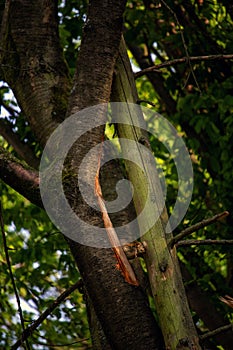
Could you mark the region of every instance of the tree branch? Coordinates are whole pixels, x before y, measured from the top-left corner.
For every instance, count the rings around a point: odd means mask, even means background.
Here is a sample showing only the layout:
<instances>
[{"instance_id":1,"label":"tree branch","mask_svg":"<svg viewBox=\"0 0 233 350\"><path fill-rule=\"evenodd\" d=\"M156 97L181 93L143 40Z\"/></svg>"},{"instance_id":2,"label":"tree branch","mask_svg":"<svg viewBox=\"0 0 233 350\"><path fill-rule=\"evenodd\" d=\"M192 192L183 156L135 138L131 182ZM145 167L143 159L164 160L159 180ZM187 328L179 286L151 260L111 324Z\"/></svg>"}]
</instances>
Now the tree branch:
<instances>
[{"instance_id":1,"label":"tree branch","mask_svg":"<svg viewBox=\"0 0 233 350\"><path fill-rule=\"evenodd\" d=\"M16 350L24 341L28 339L28 338L33 332L36 328L38 328L41 323L55 310L57 306L63 302L72 292L81 286L82 280L79 280L73 285L67 289L61 294L60 294L56 300L52 302L48 308L39 316L37 320L34 321L32 325L26 328L23 332L21 336L17 341L11 348L11 350Z\"/></svg>"},{"instance_id":2,"label":"tree branch","mask_svg":"<svg viewBox=\"0 0 233 350\"><path fill-rule=\"evenodd\" d=\"M199 336L200 340L205 340L209 338L211 338L219 334L220 333L225 332L229 330L233 330L233 323L225 326L223 326L218 328L212 331L211 331Z\"/></svg>"},{"instance_id":3,"label":"tree branch","mask_svg":"<svg viewBox=\"0 0 233 350\"><path fill-rule=\"evenodd\" d=\"M169 245L171 249L176 243L192 233L215 222L221 220L227 216L229 215L229 213L228 211L224 211L224 212L218 214L210 218L202 220L202 221L191 226L185 229L178 234L170 240Z\"/></svg>"},{"instance_id":4,"label":"tree branch","mask_svg":"<svg viewBox=\"0 0 233 350\"><path fill-rule=\"evenodd\" d=\"M161 74L158 74L158 70L154 72L148 72L148 78L158 94L161 100L165 103L166 107L170 114L174 114L176 110L176 104L174 100L168 91L165 89L164 84L164 80ZM131 43L127 42L127 45L134 57L142 71L149 69L150 64L146 58L144 56L143 50L135 45Z\"/></svg>"},{"instance_id":5,"label":"tree branch","mask_svg":"<svg viewBox=\"0 0 233 350\"><path fill-rule=\"evenodd\" d=\"M38 169L40 160L36 158L31 148L25 143L23 143L17 133L13 132L10 123L5 120L1 119L0 120L0 133L4 138L15 150L22 159L26 161L28 165L32 166L33 168Z\"/></svg>"},{"instance_id":6,"label":"tree branch","mask_svg":"<svg viewBox=\"0 0 233 350\"><path fill-rule=\"evenodd\" d=\"M147 231L142 238L145 243L146 250L145 259L153 297L166 348L176 349L175 348L184 349L189 347L185 345L192 344L195 349L199 349L198 339L188 306L181 275L176 257L176 248L171 253L167 246L167 242L166 235L164 231L163 220L166 222L167 218L167 213L163 203L161 203L161 192L159 186L153 186L153 190L156 194L157 208L163 208L160 218L155 223L151 224L150 218L154 211L154 203L148 202L148 206L143 223L150 222ZM159 182L155 166L139 152L137 156L142 160L143 167L143 172L131 164L127 160L131 149L121 143L121 148L123 156L125 160L125 168L128 175L128 178L137 190L133 197L136 212L139 215L143 206L147 199L148 177L146 181L144 174L148 176L148 172L152 172L157 182ZM131 68L128 68L128 58L123 42L122 42L114 82L112 96L112 101L119 101L128 103L137 101L137 94L134 86L132 83ZM137 123L144 126L144 122L142 113L134 113L129 109L126 114L124 110L120 108L114 113L123 113L125 118L123 123L117 125L117 132L120 139L126 138L137 142L142 137L147 141L147 136L143 129L133 127ZM182 345L180 339L186 339L186 343ZM172 333L175 337L170 337ZM149 163L151 167L148 168Z\"/></svg>"},{"instance_id":7,"label":"tree branch","mask_svg":"<svg viewBox=\"0 0 233 350\"><path fill-rule=\"evenodd\" d=\"M231 54L225 55L221 54L219 55L197 56L179 58L179 59L170 60L157 65L152 66L142 70L134 74L135 78L136 79L146 74L153 72L157 72L160 70L159 69L172 66L183 63L194 62L206 61L229 60L233 59L233 54Z\"/></svg>"},{"instance_id":8,"label":"tree branch","mask_svg":"<svg viewBox=\"0 0 233 350\"><path fill-rule=\"evenodd\" d=\"M4 182L26 198L34 204L40 207L44 207L43 206L40 195L39 184L39 177L38 172L25 165L18 160L1 147L0 148L0 177Z\"/></svg>"},{"instance_id":9,"label":"tree branch","mask_svg":"<svg viewBox=\"0 0 233 350\"><path fill-rule=\"evenodd\" d=\"M205 240L182 240L176 244L176 247L190 246L193 245L233 245L233 240L217 240L207 239Z\"/></svg>"},{"instance_id":10,"label":"tree branch","mask_svg":"<svg viewBox=\"0 0 233 350\"><path fill-rule=\"evenodd\" d=\"M188 50L188 46L187 46L186 42L182 29L182 27L178 18L176 12L174 12L170 6L163 0L161 0L162 4L170 11L174 18L177 23L179 30L182 42L186 57L187 57L187 62L189 66L190 72L192 75L196 85L199 91L200 92L201 92L198 81L197 81L193 68L191 64L190 58ZM187 84L187 78L185 85Z\"/></svg>"}]
</instances>

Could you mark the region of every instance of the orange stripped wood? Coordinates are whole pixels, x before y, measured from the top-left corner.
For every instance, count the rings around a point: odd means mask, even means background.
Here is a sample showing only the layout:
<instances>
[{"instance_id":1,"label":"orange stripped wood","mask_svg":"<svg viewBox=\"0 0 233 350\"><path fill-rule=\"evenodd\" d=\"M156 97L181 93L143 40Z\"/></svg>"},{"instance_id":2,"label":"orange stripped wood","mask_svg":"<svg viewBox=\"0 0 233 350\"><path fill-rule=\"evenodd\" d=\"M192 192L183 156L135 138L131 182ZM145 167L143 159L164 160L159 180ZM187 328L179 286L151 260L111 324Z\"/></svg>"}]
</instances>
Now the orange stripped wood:
<instances>
[{"instance_id":1,"label":"orange stripped wood","mask_svg":"<svg viewBox=\"0 0 233 350\"><path fill-rule=\"evenodd\" d=\"M101 150L98 162L98 166L95 178L95 194L97 197L98 202L102 215L105 228L110 242L115 255L118 262L118 266L122 273L127 283L137 286L140 284L139 283L131 266L125 254L111 221L109 216L103 199L102 192L99 180L100 165L100 161L102 152L102 145Z\"/></svg>"}]
</instances>

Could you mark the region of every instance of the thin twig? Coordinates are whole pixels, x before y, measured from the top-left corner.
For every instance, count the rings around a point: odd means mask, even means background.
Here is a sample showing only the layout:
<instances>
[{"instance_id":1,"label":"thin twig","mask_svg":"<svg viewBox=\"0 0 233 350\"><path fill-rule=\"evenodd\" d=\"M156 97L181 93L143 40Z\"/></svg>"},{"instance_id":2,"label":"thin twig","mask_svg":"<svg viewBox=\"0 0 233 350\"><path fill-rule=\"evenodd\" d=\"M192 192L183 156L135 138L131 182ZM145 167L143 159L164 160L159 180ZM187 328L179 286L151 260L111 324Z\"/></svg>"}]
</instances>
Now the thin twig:
<instances>
[{"instance_id":1,"label":"thin twig","mask_svg":"<svg viewBox=\"0 0 233 350\"><path fill-rule=\"evenodd\" d=\"M196 231L211 224L224 218L228 216L229 214L228 210L223 212L218 214L210 218L202 220L202 221L191 226L185 229L178 234L174 237L173 237L169 243L170 248L171 248L179 241L180 241L187 236Z\"/></svg>"},{"instance_id":2,"label":"thin twig","mask_svg":"<svg viewBox=\"0 0 233 350\"><path fill-rule=\"evenodd\" d=\"M18 308L18 311L22 328L24 332L25 328L23 314L21 306L20 299L15 282L13 273L12 271L10 257L8 252L7 241L5 232L4 227L4 221L3 219L2 204L0 200L0 223L3 241L4 250L6 258L6 260L10 276L10 277L14 292ZM26 348L29 349L30 349L29 343L26 343Z\"/></svg>"},{"instance_id":3,"label":"thin twig","mask_svg":"<svg viewBox=\"0 0 233 350\"><path fill-rule=\"evenodd\" d=\"M82 343L87 341L91 338L86 338L82 339L78 341L73 342L65 344L58 344L52 343L46 342L48 343L42 342L40 342L36 341L36 344L41 345L45 347L55 348L58 347L70 347L70 346ZM85 349L92 348L91 345L87 345L85 348ZM83 347L82 348L83 350Z\"/></svg>"},{"instance_id":4,"label":"thin twig","mask_svg":"<svg viewBox=\"0 0 233 350\"><path fill-rule=\"evenodd\" d=\"M187 63L188 61L193 62L205 61L218 60L229 60L233 59L233 54L223 55L218 54L220 55L214 55L196 56L184 57L177 59L172 60L168 60L160 64L155 65L142 70L134 74L134 77L137 78L151 72L155 71L155 72L162 68L168 67L183 63Z\"/></svg>"},{"instance_id":5,"label":"thin twig","mask_svg":"<svg viewBox=\"0 0 233 350\"><path fill-rule=\"evenodd\" d=\"M154 107L156 107L156 103L155 105L153 102L146 100L142 99L144 100L137 100L137 102L136 103L140 105L142 103L146 103Z\"/></svg>"},{"instance_id":6,"label":"thin twig","mask_svg":"<svg viewBox=\"0 0 233 350\"><path fill-rule=\"evenodd\" d=\"M31 326L27 327L23 332L21 336L17 341L11 348L11 350L15 350L19 348L18 347L22 345L22 344L33 332L54 310L57 306L63 302L71 293L79 287L81 286L82 282L82 280L80 280L74 284L63 292L63 293L59 295L57 299L51 303L47 309L38 317L38 319L33 322Z\"/></svg>"},{"instance_id":7,"label":"thin twig","mask_svg":"<svg viewBox=\"0 0 233 350\"><path fill-rule=\"evenodd\" d=\"M189 66L191 74L192 74L194 80L197 87L200 93L201 91L201 90L198 82L196 77L190 60L190 56L188 50L188 49L184 36L183 31L181 27L181 25L176 14L172 9L164 0L160 0L165 7L169 10L174 17L176 21L180 32L181 38L185 52L185 54L187 58L187 62ZM188 79L187 79L184 86L185 87L187 83ZM189 79L189 76L188 77Z\"/></svg>"},{"instance_id":8,"label":"thin twig","mask_svg":"<svg viewBox=\"0 0 233 350\"><path fill-rule=\"evenodd\" d=\"M217 240L208 239L204 240L182 240L177 243L176 246L177 247L189 246L194 245L233 245L233 240Z\"/></svg>"},{"instance_id":9,"label":"thin twig","mask_svg":"<svg viewBox=\"0 0 233 350\"><path fill-rule=\"evenodd\" d=\"M211 331L199 336L200 340L205 340L213 337L219 334L220 333L221 333L225 332L229 330L233 330L233 323L225 326L223 326L218 328L212 331Z\"/></svg>"}]
</instances>

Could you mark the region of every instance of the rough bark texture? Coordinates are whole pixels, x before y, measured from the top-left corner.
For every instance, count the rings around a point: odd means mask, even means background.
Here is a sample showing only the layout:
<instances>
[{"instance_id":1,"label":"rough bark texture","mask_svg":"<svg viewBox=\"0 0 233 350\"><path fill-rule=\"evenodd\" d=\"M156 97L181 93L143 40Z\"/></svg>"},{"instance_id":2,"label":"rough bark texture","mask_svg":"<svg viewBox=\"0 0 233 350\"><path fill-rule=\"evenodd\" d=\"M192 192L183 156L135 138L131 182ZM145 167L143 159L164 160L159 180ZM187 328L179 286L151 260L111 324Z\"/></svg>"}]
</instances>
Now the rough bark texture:
<instances>
[{"instance_id":1,"label":"rough bark texture","mask_svg":"<svg viewBox=\"0 0 233 350\"><path fill-rule=\"evenodd\" d=\"M37 206L43 207L40 195L39 186L39 177L37 172L30 168L20 163L17 159L10 155L7 151L0 147L0 167L1 171L0 174L0 178L7 184L17 191L34 204L39 205Z\"/></svg>"},{"instance_id":2,"label":"rough bark texture","mask_svg":"<svg viewBox=\"0 0 233 350\"><path fill-rule=\"evenodd\" d=\"M86 283L90 282L89 294L92 298L88 298L90 307L90 299L91 303L92 312L89 316L91 323L95 328L95 332L99 332L99 337L95 335L94 344L94 349L107 349L111 346L115 350L114 338L119 336L121 332L121 343L120 348L127 348L144 349L145 343L147 347L162 349L163 345L162 335L155 321L148 304L147 297L141 283L139 288L135 288L125 282L121 274L116 268L116 262L112 249L97 250L93 248L93 275L89 279L85 278ZM117 182L123 178L121 168L118 161L113 160L105 165L101 172L101 184L104 198L109 201L113 200L116 195L115 190ZM122 225L133 218L134 212L131 204L127 210L111 214L111 219L114 226ZM108 322L115 324L113 328L115 334L111 333L107 334L108 338L108 344L102 333L102 328L109 330ZM135 261L133 265L139 281L141 281L141 276L143 272L140 264ZM99 310L93 313L94 305L98 306ZM104 258L106 267L101 267ZM122 322L125 322L126 328L122 327ZM100 267L104 274L101 274L98 269ZM137 305L134 316L133 311L136 304ZM134 334L134 338L130 339L130 334ZM85 263L90 264L89 258ZM102 327L101 328L98 320L101 321ZM94 279L96 284L92 285ZM97 261L97 271L95 266ZM100 285L104 282L104 286Z\"/></svg>"},{"instance_id":3,"label":"rough bark texture","mask_svg":"<svg viewBox=\"0 0 233 350\"><path fill-rule=\"evenodd\" d=\"M99 249L70 242L70 246L82 276L89 295L92 301L95 311L109 342L113 349L131 348L136 349L161 349L160 334L152 315L141 287L136 288L125 282L120 272L116 268L116 262L112 249ZM122 16L124 9L124 3L102 1L91 2L90 9L79 54L76 73L69 106L69 114L73 114L86 107L109 101L113 73L121 38ZM104 128L99 128L82 137L72 154L73 169L77 170L80 162L88 149L101 142ZM102 225L102 220L98 214L92 212L80 201L75 210L85 216L88 222L97 225ZM98 115L99 120L105 121L105 113L101 108ZM96 167L97 160L93 159L90 163L90 167ZM86 175L87 181L92 169ZM126 327L122 326L122 320L124 320Z\"/></svg>"},{"instance_id":4,"label":"rough bark texture","mask_svg":"<svg viewBox=\"0 0 233 350\"><path fill-rule=\"evenodd\" d=\"M68 74L68 70L63 58L62 48L60 46L58 31L57 14L57 1L51 0L46 1L42 0L7 1L2 22L0 39L1 45L0 58L2 66L1 75L3 80L7 82L13 91L22 110L31 126L31 128L40 144L44 145L47 139L51 133L65 117L67 106L68 96L70 89L70 82Z\"/></svg>"},{"instance_id":5,"label":"rough bark texture","mask_svg":"<svg viewBox=\"0 0 233 350\"><path fill-rule=\"evenodd\" d=\"M84 293L84 297L87 309L87 311L88 323L91 330L92 346L93 350L101 350L103 349L108 350L112 350L112 349L106 337L100 322L97 316L90 297L85 288Z\"/></svg>"},{"instance_id":6,"label":"rough bark texture","mask_svg":"<svg viewBox=\"0 0 233 350\"><path fill-rule=\"evenodd\" d=\"M75 258L78 263L79 269L82 275L89 294L94 305L95 311L100 321L109 342L113 349L157 349L162 349L161 338L156 325L146 300L143 290L139 287L134 287L125 282L121 274L116 268L116 261L111 249L99 249L81 246L77 249L76 243L73 248L71 244L71 248ZM103 266L104 259L106 266Z\"/></svg>"},{"instance_id":7,"label":"rough bark texture","mask_svg":"<svg viewBox=\"0 0 233 350\"><path fill-rule=\"evenodd\" d=\"M169 250L166 239L168 238L163 227L167 220L166 210L163 211L159 219L148 230L142 238L146 243L146 251L145 258L152 291L165 343L167 349L200 349L198 338L188 305L177 258L175 249ZM123 40L120 49L120 56L118 60L116 77L114 81L114 85L112 97L113 101L135 102L136 90L133 82L131 69ZM130 180L137 189L137 194L134 197L135 208L138 214L141 209L141 201L146 200L147 194L146 189L148 185L138 168L133 166L125 162ZM121 138L128 138L138 142L143 137L148 137L133 126L131 129L123 124L118 126L118 133ZM162 197L161 189L158 185L154 190L157 206L163 208L163 204L159 204ZM126 115L125 120L129 122L133 120L136 122L135 118L142 118L142 114L132 113L130 116ZM153 203L151 203L147 214L147 221L150 222L150 217L155 216ZM148 167L150 163L148 159L142 158L147 165L143 168L143 172L147 175ZM156 167L152 169L155 179L157 176ZM123 154L127 157L128 149L123 149ZM157 184L159 180L157 177Z\"/></svg>"}]
</instances>

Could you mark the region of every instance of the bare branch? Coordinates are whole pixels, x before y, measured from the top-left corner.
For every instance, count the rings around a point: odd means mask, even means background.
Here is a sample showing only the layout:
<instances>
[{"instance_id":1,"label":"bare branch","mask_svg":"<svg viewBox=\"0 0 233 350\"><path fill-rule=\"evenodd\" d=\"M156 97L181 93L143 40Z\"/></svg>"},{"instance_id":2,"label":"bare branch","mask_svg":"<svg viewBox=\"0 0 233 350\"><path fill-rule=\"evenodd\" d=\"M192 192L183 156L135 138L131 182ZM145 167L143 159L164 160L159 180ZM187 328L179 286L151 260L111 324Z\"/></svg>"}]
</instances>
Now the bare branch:
<instances>
[{"instance_id":1,"label":"bare branch","mask_svg":"<svg viewBox=\"0 0 233 350\"><path fill-rule=\"evenodd\" d=\"M15 350L22 345L23 342L26 341L36 328L38 328L41 323L55 310L57 306L63 302L72 292L81 286L82 280L79 280L73 285L67 289L61 294L59 296L56 300L52 302L48 308L39 316L37 320L34 321L32 325L26 328L23 332L20 338L11 348L11 350Z\"/></svg>"},{"instance_id":2,"label":"bare branch","mask_svg":"<svg viewBox=\"0 0 233 350\"><path fill-rule=\"evenodd\" d=\"M158 94L160 99L166 106L166 107L170 114L174 114L176 111L176 104L173 98L170 94L164 87L164 79L157 71L155 72L148 73L148 78ZM148 69L150 67L150 63L148 61L144 56L144 54L143 50L139 47L127 41L127 45L138 64L140 68L144 71L144 69ZM159 71L160 74L163 71Z\"/></svg>"},{"instance_id":3,"label":"bare branch","mask_svg":"<svg viewBox=\"0 0 233 350\"><path fill-rule=\"evenodd\" d=\"M204 240L182 240L177 243L176 246L177 247L189 246L194 245L233 245L233 240L217 240L208 239Z\"/></svg>"},{"instance_id":4,"label":"bare branch","mask_svg":"<svg viewBox=\"0 0 233 350\"><path fill-rule=\"evenodd\" d=\"M190 58L188 50L188 47L185 40L181 25L176 14L167 3L163 0L161 0L162 4L169 10L174 17L177 23L180 33L181 38L185 52L187 58L187 62L189 66L190 70L190 72L192 75L197 87L199 91L200 92L201 92L198 81L197 81L193 68L191 64ZM185 87L189 78L189 74L188 77L186 80L184 87Z\"/></svg>"},{"instance_id":5,"label":"bare branch","mask_svg":"<svg viewBox=\"0 0 233 350\"><path fill-rule=\"evenodd\" d=\"M179 234L172 238L170 242L169 241L169 246L172 248L176 243L192 233L215 222L221 220L227 216L229 215L229 213L228 211L224 211L224 212L218 214L210 218L202 220L202 221L191 226L185 229L179 233Z\"/></svg>"},{"instance_id":6,"label":"bare branch","mask_svg":"<svg viewBox=\"0 0 233 350\"><path fill-rule=\"evenodd\" d=\"M209 338L211 338L219 334L220 333L225 332L231 330L233 330L233 323L225 326L223 326L218 328L212 331L211 331L199 336L200 340L205 340Z\"/></svg>"},{"instance_id":7,"label":"bare branch","mask_svg":"<svg viewBox=\"0 0 233 350\"><path fill-rule=\"evenodd\" d=\"M33 168L38 169L39 165L39 159L35 157L35 156L31 148L25 143L23 143L17 133L13 132L10 123L5 120L1 119L0 120L0 133L4 138L15 150L22 159L26 161L28 165L32 166Z\"/></svg>"},{"instance_id":8,"label":"bare branch","mask_svg":"<svg viewBox=\"0 0 233 350\"><path fill-rule=\"evenodd\" d=\"M83 338L83 339L69 343L64 344L60 344L50 343L48 340L46 343L44 342L35 341L37 342L33 344L36 344L41 345L45 347L55 348L58 347L72 347L70 346L78 344L83 343L89 340L91 338ZM91 344L90 346L86 345L85 348L86 349L90 349L88 348L92 349L92 348ZM45 337L42 338L46 339ZM84 349L84 347L81 348Z\"/></svg>"},{"instance_id":9,"label":"bare branch","mask_svg":"<svg viewBox=\"0 0 233 350\"><path fill-rule=\"evenodd\" d=\"M199 56L183 57L178 59L170 60L164 62L160 64L149 67L138 72L134 74L135 78L137 78L151 72L157 72L159 69L172 66L183 63L193 62L208 61L226 60L230 60L233 59L233 54L223 55L224 54L220 54L218 55Z\"/></svg>"},{"instance_id":10,"label":"bare branch","mask_svg":"<svg viewBox=\"0 0 233 350\"><path fill-rule=\"evenodd\" d=\"M27 165L22 163L0 146L0 178L7 184L34 204L40 207L43 207L40 194L39 187L39 177L38 172L32 169Z\"/></svg>"}]
</instances>

